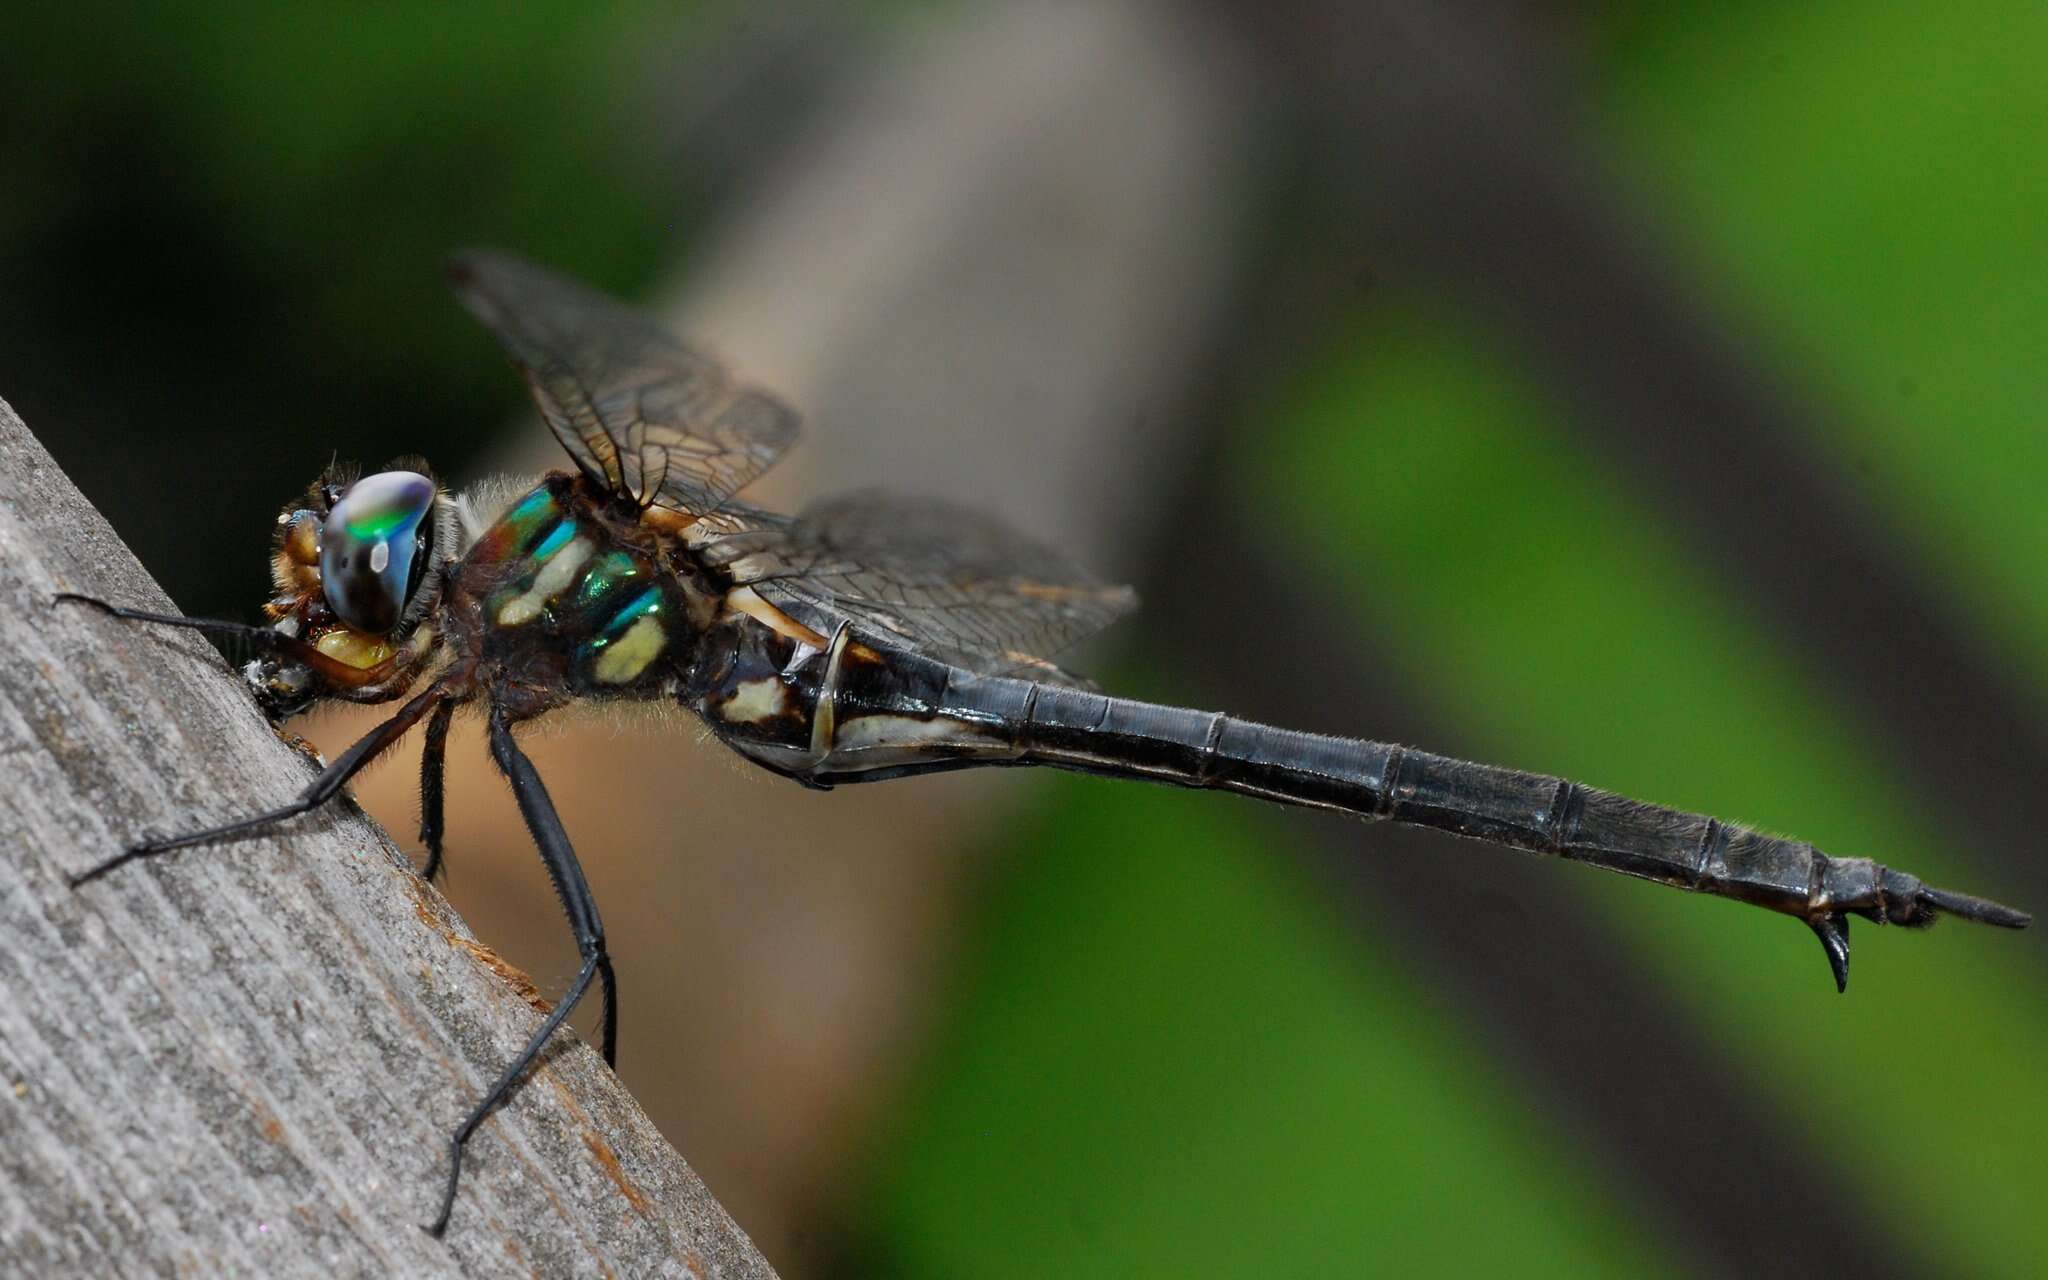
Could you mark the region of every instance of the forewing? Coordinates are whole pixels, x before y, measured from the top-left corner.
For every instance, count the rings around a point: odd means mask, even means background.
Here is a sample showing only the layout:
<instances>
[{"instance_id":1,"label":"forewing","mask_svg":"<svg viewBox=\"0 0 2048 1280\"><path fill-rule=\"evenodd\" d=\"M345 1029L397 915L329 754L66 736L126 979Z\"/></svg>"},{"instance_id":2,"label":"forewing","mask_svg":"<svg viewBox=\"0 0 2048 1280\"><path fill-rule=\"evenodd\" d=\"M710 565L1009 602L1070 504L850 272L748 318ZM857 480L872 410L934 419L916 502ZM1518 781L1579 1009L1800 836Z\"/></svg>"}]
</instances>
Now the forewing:
<instances>
[{"instance_id":1,"label":"forewing","mask_svg":"<svg viewBox=\"0 0 2048 1280\"><path fill-rule=\"evenodd\" d=\"M735 382L720 363L684 345L637 312L575 282L504 254L475 250L456 257L449 270L460 301L496 335L522 370L547 423L587 476L643 506L660 506L693 516L706 516L773 463L798 433L799 418L789 407L764 391Z\"/></svg>"},{"instance_id":2,"label":"forewing","mask_svg":"<svg viewBox=\"0 0 2048 1280\"><path fill-rule=\"evenodd\" d=\"M1136 595L1129 587L1103 584L1071 561L976 511L941 501L862 492L829 499L793 520L753 511L730 513L735 530L707 544L706 555L775 604L824 635L846 621L876 641L901 645L979 672L1085 684L1050 663L1051 655L1136 608Z\"/></svg>"}]
</instances>

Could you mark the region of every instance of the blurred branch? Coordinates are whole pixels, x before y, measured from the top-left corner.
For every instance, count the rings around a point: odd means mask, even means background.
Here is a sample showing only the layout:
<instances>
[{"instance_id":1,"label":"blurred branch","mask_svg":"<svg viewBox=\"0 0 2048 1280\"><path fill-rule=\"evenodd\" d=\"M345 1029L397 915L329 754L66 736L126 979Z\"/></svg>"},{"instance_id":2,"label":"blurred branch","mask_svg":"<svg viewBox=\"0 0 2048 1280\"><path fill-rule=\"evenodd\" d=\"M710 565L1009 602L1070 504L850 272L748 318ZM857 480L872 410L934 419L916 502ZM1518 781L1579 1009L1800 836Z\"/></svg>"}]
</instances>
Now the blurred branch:
<instances>
[{"instance_id":1,"label":"blurred branch","mask_svg":"<svg viewBox=\"0 0 2048 1280\"><path fill-rule=\"evenodd\" d=\"M1249 147L1247 85L1227 49L1158 4L1069 0L1021 6L971 5L934 20L837 87L831 106L748 177L690 262L667 318L803 408L806 436L748 498L788 509L823 491L872 485L943 494L1000 514L1111 574L1133 565L1181 441L1175 417L1158 409L1209 355L1242 262ZM668 1054L650 1038L629 1045L621 1068L786 1274L831 1272L835 1216L848 1213L875 1110L900 1072L946 970L954 922L977 865L959 853L1024 794L1015 778L959 776L815 796L751 774L738 784L725 750L586 734L544 767L562 797L603 796L591 812L565 816L589 848L646 846L645 831L673 833L642 855L651 866L640 894L607 893L606 920L623 977L642 965L665 975L648 998L689 1012L666 1020L714 1032ZM539 466L561 466L560 450L538 426L520 437ZM482 824L451 813L451 829L480 845ZM634 1004L633 1025L662 1012Z\"/></svg>"},{"instance_id":2,"label":"blurred branch","mask_svg":"<svg viewBox=\"0 0 2048 1280\"><path fill-rule=\"evenodd\" d=\"M141 834L236 817L298 792L309 764L275 736L205 642L51 605L52 594L71 589L158 609L169 602L4 403L0 403L0 625L10 659L0 671L0 1029L0 1270L9 1274L218 1273L441 1274L519 1269L548 1274L772 1275L754 1247L587 1046L563 1042L477 1139L445 1244L420 1231L440 1193L448 1131L535 1025L536 1013L377 828L344 802L266 835L140 863L74 892L64 879Z\"/></svg>"},{"instance_id":3,"label":"blurred branch","mask_svg":"<svg viewBox=\"0 0 2048 1280\"><path fill-rule=\"evenodd\" d=\"M1559 69L1536 55L1534 15L1496 4L1289 0L1274 6L1203 0L1232 21L1307 123L1330 195L1355 223L1420 274L1503 317L1541 359L1593 447L1629 462L1652 489L1657 510L1692 528L1749 589L1814 679L1846 690L1878 732L1870 739L1966 839L1975 862L2020 900L2048 900L2048 861L2034 856L2036 762L2048 756L2048 721L1935 580L1900 556L1889 519L1860 494L1846 468L1803 447L1829 410L1797 393L1763 353L1736 340L1689 280L1679 235L1638 209L1566 107L1572 96ZM2042 964L2038 950L2014 963Z\"/></svg>"},{"instance_id":4,"label":"blurred branch","mask_svg":"<svg viewBox=\"0 0 2048 1280\"><path fill-rule=\"evenodd\" d=\"M1784 1139L1784 1116L1727 1070L1721 1047L1673 1015L1673 992L1650 981L1626 944L1589 920L1564 868L1530 859L1500 858L1436 833L1390 828L1366 832L1343 820L1267 816L1276 843L1296 843L1368 939L1399 937L1420 986L1453 994L1527 1090L1626 1177L1630 1198L1655 1216L1660 1239L1707 1274L1746 1275L1777 1266L1885 1277L1905 1270L1853 1199L1841 1194L1809 1148ZM1169 636L1181 669L1194 673L1230 672L1228 683L1209 676L1195 692L1211 704L1248 706L1291 726L1443 745L1443 728L1361 658L1377 647L1292 564L1284 546L1226 533L1259 524L1214 471L1188 490L1177 509L1205 513L1177 528L1175 564L1201 567L1160 574L1154 604L1183 622ZM1289 620L1289 662L1272 662L1268 638L1214 601L1216 581L1259 581L1263 609ZM1475 863L1484 859L1484 888L1475 888ZM1750 1160L1768 1152L1767 1177ZM1710 1216L1689 1211L1701 1203L1715 1206Z\"/></svg>"},{"instance_id":5,"label":"blurred branch","mask_svg":"<svg viewBox=\"0 0 2048 1280\"><path fill-rule=\"evenodd\" d=\"M1257 273L1238 341L1219 348L1212 381L1192 389L1180 420L1203 439L1206 464L1164 508L1178 514L1150 584L1153 610L1180 623L1168 632L1185 671L1233 673L1196 691L1200 699L1298 727L1462 749L1367 657L1378 648L1353 617L1339 615L1239 496L1223 467L1247 450L1230 435L1269 429L1242 409L1304 353L1324 348L1352 324L1332 283L1372 247L1375 269L1459 286L1463 302L1517 313L1564 376L1609 396L1595 420L1615 446L1670 474L1670 441L1707 455L1762 416L1790 427L1792 410L1770 405L1755 374L1731 360L1710 365L1685 344L1693 303L1671 288L1660 260L1618 206L1560 106L1565 94L1509 15L1474 5L1292 1L1282 6L1206 5L1234 21L1247 49L1264 52L1268 88L1295 108L1319 186L1293 203L1339 209L1343 232L1279 247ZM1732 1276L1771 1266L1897 1275L1907 1267L1822 1162L1783 1138L1786 1117L1729 1075L1720 1049L1673 1016L1670 998L1586 912L1555 869L1511 860L1486 870L1492 891L1475 895L1469 866L1451 840L1419 832L1374 832L1369 850L1354 826L1276 818L1307 851L1368 937L1399 935L1424 987L1442 986L1466 1004L1519 1076L1598 1148L1693 1265ZM1782 444L1747 450L1747 481L1672 482L1673 508L1746 541L1772 523L1725 500L1733 489L1765 499L1799 469ZM1632 379L1667 387L1696 375L1720 380L1712 404L1740 396L1758 409L1732 417L1627 402ZM1272 662L1269 642L1212 584L1256 580L1265 616L1289 619L1289 661ZM1808 542L1782 532L1772 557L1826 569ZM1626 322L1606 317L1602 293L1626 285L1638 308ZM1879 648L1877 629L1848 640Z\"/></svg>"}]
</instances>

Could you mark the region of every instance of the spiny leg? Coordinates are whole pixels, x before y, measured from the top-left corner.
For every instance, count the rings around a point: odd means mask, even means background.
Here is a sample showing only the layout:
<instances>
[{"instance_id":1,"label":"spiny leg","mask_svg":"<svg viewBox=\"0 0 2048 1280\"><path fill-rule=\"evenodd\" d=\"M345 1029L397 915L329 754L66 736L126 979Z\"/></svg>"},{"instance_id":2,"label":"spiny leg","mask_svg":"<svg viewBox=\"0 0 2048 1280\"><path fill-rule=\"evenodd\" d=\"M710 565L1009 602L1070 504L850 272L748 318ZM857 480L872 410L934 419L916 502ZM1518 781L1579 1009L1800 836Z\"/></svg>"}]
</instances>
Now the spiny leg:
<instances>
[{"instance_id":1,"label":"spiny leg","mask_svg":"<svg viewBox=\"0 0 2048 1280\"><path fill-rule=\"evenodd\" d=\"M310 668L334 684L345 687L362 686L370 677L370 669L356 668L341 662L301 639L285 635L274 628L224 620L192 618L114 605L98 598L75 593L57 593L53 602L83 604L114 618L197 631L207 634L234 638L248 643L263 651L280 655Z\"/></svg>"},{"instance_id":2,"label":"spiny leg","mask_svg":"<svg viewBox=\"0 0 2048 1280\"><path fill-rule=\"evenodd\" d=\"M518 747L502 709L493 707L490 723L490 741L493 757L510 782L520 808L569 921L581 955L596 954L603 984L602 1053L608 1067L616 1064L616 1000L611 964L596 903L553 803L529 757Z\"/></svg>"},{"instance_id":3,"label":"spiny leg","mask_svg":"<svg viewBox=\"0 0 2048 1280\"><path fill-rule=\"evenodd\" d=\"M395 715L363 736L315 778L297 800L278 808L218 826L171 837L144 840L84 872L67 877L74 889L131 861L185 847L233 837L308 812L334 798L354 775L411 729L424 713L447 698L447 691L436 685L411 700Z\"/></svg>"},{"instance_id":4,"label":"spiny leg","mask_svg":"<svg viewBox=\"0 0 2048 1280\"><path fill-rule=\"evenodd\" d=\"M290 639L268 627L215 619L198 619L114 605L98 598L81 594L65 592L56 594L53 602L82 604L114 618L193 630L245 640L266 648L273 648Z\"/></svg>"},{"instance_id":5,"label":"spiny leg","mask_svg":"<svg viewBox=\"0 0 2048 1280\"><path fill-rule=\"evenodd\" d=\"M485 1118L508 1097L516 1085L541 1055L549 1038L558 1030L587 991L594 976L602 978L602 1049L607 1065L615 1064L617 1012L613 971L596 905L559 817L534 766L516 744L502 709L492 708L489 733L492 757L508 778L521 811L569 919L582 961L575 979L544 1022L455 1131L450 1140L450 1170L439 1212L427 1232L439 1238L445 1231L458 1188L465 1145Z\"/></svg>"},{"instance_id":6,"label":"spiny leg","mask_svg":"<svg viewBox=\"0 0 2048 1280\"><path fill-rule=\"evenodd\" d=\"M427 853L427 860L420 873L423 879L431 883L443 870L444 795L445 749L455 704L451 701L438 706L427 723L421 765L420 790L421 811L420 837Z\"/></svg>"}]
</instances>

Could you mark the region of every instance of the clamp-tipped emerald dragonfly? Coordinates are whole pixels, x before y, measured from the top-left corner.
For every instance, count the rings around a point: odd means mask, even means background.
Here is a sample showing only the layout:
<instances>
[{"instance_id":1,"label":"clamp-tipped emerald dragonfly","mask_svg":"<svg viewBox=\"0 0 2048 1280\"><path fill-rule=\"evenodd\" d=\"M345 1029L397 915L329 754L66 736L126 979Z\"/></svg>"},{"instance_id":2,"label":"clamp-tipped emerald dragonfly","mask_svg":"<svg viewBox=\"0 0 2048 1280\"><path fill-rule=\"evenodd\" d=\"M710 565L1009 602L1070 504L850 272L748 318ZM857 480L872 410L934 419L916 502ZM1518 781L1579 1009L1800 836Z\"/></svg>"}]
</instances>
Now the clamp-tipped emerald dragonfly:
<instances>
[{"instance_id":1,"label":"clamp-tipped emerald dragonfly","mask_svg":"<svg viewBox=\"0 0 2048 1280\"><path fill-rule=\"evenodd\" d=\"M327 767L293 803L222 826L143 841L72 878L80 885L135 859L248 833L323 805L369 762L424 720L421 832L429 880L441 868L444 749L452 714L473 706L487 717L489 744L564 904L582 961L563 998L452 1133L447 1184L431 1232L446 1230L469 1137L511 1093L594 981L602 980L602 1053L616 1058L615 980L597 907L543 782L515 738L514 726L575 700L659 699L689 707L722 742L768 770L817 789L981 766L1036 765L1227 791L1364 818L1420 825L1767 907L1803 920L1820 938L1839 988L1847 985L1850 916L1920 927L1944 914L2019 929L2030 917L1996 902L1932 887L1868 859L1829 856L1809 844L1543 776L1383 743L1290 731L1233 717L1107 696L1049 659L1066 645L1129 612L1136 598L974 512L949 504L861 494L829 500L792 519L741 504L733 496L775 461L797 434L796 414L614 300L506 255L477 252L458 258L451 273L461 299L507 348L576 470L551 473L467 534L455 499L417 458L360 478L333 467L277 519L269 627L184 618L71 597L122 618L243 637L262 652L244 672L266 714L279 721L323 699L404 704Z\"/></svg>"}]
</instances>

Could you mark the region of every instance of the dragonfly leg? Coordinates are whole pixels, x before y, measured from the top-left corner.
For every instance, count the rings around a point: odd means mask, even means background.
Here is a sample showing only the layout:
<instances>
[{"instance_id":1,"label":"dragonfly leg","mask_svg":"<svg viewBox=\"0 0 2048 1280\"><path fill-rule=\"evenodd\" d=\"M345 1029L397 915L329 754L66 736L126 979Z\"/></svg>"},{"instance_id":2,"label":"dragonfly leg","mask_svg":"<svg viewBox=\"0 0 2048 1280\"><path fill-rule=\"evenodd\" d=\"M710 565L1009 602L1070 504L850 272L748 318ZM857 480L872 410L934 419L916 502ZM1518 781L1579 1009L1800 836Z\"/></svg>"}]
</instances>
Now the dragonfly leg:
<instances>
[{"instance_id":1,"label":"dragonfly leg","mask_svg":"<svg viewBox=\"0 0 2048 1280\"><path fill-rule=\"evenodd\" d=\"M521 811L572 926L582 963L573 982L543 1023L451 1136L449 1175L438 1214L426 1230L437 1238L445 1232L456 1194L466 1144L486 1117L506 1100L528 1070L538 1061L550 1037L561 1027L596 977L602 981L602 1050L608 1066L615 1062L617 1011L614 975L596 905L564 828L534 766L515 741L503 709L493 707L489 732L492 757L508 778Z\"/></svg>"},{"instance_id":2,"label":"dragonfly leg","mask_svg":"<svg viewBox=\"0 0 2048 1280\"><path fill-rule=\"evenodd\" d=\"M389 675L393 664L389 659L375 667L359 668L346 664L302 640L279 633L275 628L217 619L198 619L114 605L98 598L75 593L57 593L52 602L83 604L116 619L198 631L206 634L237 639L307 667L337 688L360 688Z\"/></svg>"},{"instance_id":3,"label":"dragonfly leg","mask_svg":"<svg viewBox=\"0 0 2048 1280\"><path fill-rule=\"evenodd\" d=\"M221 825L175 836L145 839L85 871L67 878L74 889L98 878L131 861L191 846L232 838L308 812L333 799L353 776L411 729L430 708L445 702L449 694L437 685L410 700L395 716L372 729L325 768L296 800L284 806Z\"/></svg>"},{"instance_id":4,"label":"dragonfly leg","mask_svg":"<svg viewBox=\"0 0 2048 1280\"><path fill-rule=\"evenodd\" d=\"M443 861L445 749L455 703L448 700L436 708L426 726L421 765L420 788L420 838L427 854L427 859L419 874L430 883L445 870Z\"/></svg>"},{"instance_id":5,"label":"dragonfly leg","mask_svg":"<svg viewBox=\"0 0 2048 1280\"><path fill-rule=\"evenodd\" d=\"M483 1121L512 1091L526 1071L540 1056L548 1040L560 1027L587 990L601 963L609 969L601 951L586 956L570 987L539 1028L478 1104L469 1113L450 1137L448 1178L437 1217L425 1229L438 1239L445 1233L457 1192L466 1144Z\"/></svg>"},{"instance_id":6,"label":"dragonfly leg","mask_svg":"<svg viewBox=\"0 0 2048 1280\"><path fill-rule=\"evenodd\" d=\"M98 598L75 593L56 593L52 602L82 604L114 618L199 631L210 634L237 638L267 649L274 649L287 640L272 628L224 620L198 619L114 605Z\"/></svg>"}]
</instances>

